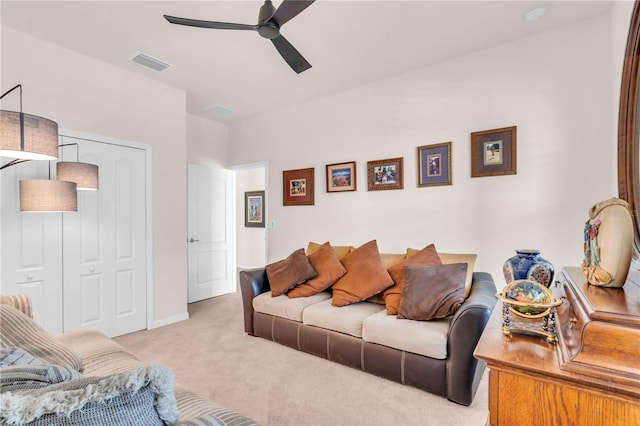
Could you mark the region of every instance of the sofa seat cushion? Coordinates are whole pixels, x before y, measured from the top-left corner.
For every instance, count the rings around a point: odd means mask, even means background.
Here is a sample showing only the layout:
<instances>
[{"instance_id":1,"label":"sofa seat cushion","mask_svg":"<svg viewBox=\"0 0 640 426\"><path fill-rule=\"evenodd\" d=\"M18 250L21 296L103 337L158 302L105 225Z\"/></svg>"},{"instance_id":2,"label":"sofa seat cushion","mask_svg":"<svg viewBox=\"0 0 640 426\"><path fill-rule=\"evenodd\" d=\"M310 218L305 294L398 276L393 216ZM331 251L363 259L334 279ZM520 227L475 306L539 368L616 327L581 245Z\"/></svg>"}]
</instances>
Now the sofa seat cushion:
<instances>
[{"instance_id":1,"label":"sofa seat cushion","mask_svg":"<svg viewBox=\"0 0 640 426\"><path fill-rule=\"evenodd\" d=\"M227 426L259 426L256 422L233 411L203 396L176 384L174 388L176 401L179 412L180 426L184 424L198 426L210 425L215 426L221 424Z\"/></svg>"},{"instance_id":2,"label":"sofa seat cushion","mask_svg":"<svg viewBox=\"0 0 640 426\"><path fill-rule=\"evenodd\" d=\"M55 336L55 339L66 347L79 354L82 360L80 372L86 376L103 376L118 373L125 373L147 365L117 343L99 331L95 330L75 330Z\"/></svg>"},{"instance_id":3,"label":"sofa seat cushion","mask_svg":"<svg viewBox=\"0 0 640 426\"><path fill-rule=\"evenodd\" d=\"M273 298L270 292L265 292L255 297L252 302L254 311L284 318L299 322L302 322L303 315L303 311L309 306L330 298L330 294L326 292L322 292L311 296L305 297L290 298L285 295L281 295Z\"/></svg>"},{"instance_id":4,"label":"sofa seat cushion","mask_svg":"<svg viewBox=\"0 0 640 426\"><path fill-rule=\"evenodd\" d=\"M437 359L447 359L447 341L449 328L452 317L429 321L416 321L404 319L399 319L394 316L388 316L384 310L366 318L363 325L362 337L364 341L370 342Z\"/></svg>"},{"instance_id":5,"label":"sofa seat cushion","mask_svg":"<svg viewBox=\"0 0 640 426\"><path fill-rule=\"evenodd\" d=\"M332 306L332 302L330 299L315 304L308 307L303 311L302 320L304 324L311 325L326 329L351 335L357 337L362 337L362 331L363 323L367 317L385 310L384 306L378 304L367 302L360 302L341 307Z\"/></svg>"}]
</instances>

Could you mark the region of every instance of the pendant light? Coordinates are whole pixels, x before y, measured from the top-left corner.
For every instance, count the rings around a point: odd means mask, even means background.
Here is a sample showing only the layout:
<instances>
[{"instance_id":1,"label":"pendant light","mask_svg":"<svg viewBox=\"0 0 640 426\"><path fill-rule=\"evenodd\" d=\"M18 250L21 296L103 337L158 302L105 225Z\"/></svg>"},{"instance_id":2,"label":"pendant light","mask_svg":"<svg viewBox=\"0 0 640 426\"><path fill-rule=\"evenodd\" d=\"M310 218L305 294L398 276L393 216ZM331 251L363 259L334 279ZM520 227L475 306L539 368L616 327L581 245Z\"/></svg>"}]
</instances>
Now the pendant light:
<instances>
[{"instance_id":1,"label":"pendant light","mask_svg":"<svg viewBox=\"0 0 640 426\"><path fill-rule=\"evenodd\" d=\"M20 200L20 212L73 212L77 211L77 184L74 182L69 182L46 179L19 180Z\"/></svg>"},{"instance_id":2,"label":"pendant light","mask_svg":"<svg viewBox=\"0 0 640 426\"><path fill-rule=\"evenodd\" d=\"M58 159L58 127L57 123L48 119L22 112L22 85L18 84L0 96L0 100L16 89L20 89L20 112L0 110L0 156L13 158L15 159L1 166L0 170L19 163L32 160L45 160L49 161ZM20 212L64 212L77 211L77 183L51 180L49 175L49 179L41 179L23 180L19 181L20 197Z\"/></svg>"},{"instance_id":3,"label":"pendant light","mask_svg":"<svg viewBox=\"0 0 640 426\"><path fill-rule=\"evenodd\" d=\"M8 91L0 95L0 100L16 89L20 89L20 112L0 110L0 156L16 159L6 164L2 168L27 160L56 160L58 155L58 124L51 120L22 112L22 85L18 84Z\"/></svg>"},{"instance_id":4,"label":"pendant light","mask_svg":"<svg viewBox=\"0 0 640 426\"><path fill-rule=\"evenodd\" d=\"M56 164L56 179L62 181L75 182L77 185L77 190L99 190L98 166L94 164L79 162L79 147L77 143L61 144L60 147L75 145L77 150L76 160L75 162L61 161Z\"/></svg>"}]
</instances>

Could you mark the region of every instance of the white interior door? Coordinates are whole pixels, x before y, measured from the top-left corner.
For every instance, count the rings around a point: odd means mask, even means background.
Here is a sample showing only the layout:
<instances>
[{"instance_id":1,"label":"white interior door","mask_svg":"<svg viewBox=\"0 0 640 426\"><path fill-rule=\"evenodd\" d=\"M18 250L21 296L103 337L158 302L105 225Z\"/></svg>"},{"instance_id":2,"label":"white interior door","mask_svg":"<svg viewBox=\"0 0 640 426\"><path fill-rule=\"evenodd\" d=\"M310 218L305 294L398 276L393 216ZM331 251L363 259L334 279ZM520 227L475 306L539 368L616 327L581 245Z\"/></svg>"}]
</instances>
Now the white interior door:
<instances>
[{"instance_id":1,"label":"white interior door","mask_svg":"<svg viewBox=\"0 0 640 426\"><path fill-rule=\"evenodd\" d=\"M232 269L233 257L232 230L233 223L232 208L233 172L225 169L216 169L200 165L188 164L188 303L232 292L234 288L234 275Z\"/></svg>"},{"instance_id":2,"label":"white interior door","mask_svg":"<svg viewBox=\"0 0 640 426\"><path fill-rule=\"evenodd\" d=\"M99 191L78 191L78 212L74 214L65 214L63 227L64 291L64 331L81 328L97 329L110 336L116 336L146 328L146 219L145 203L146 179L145 152L139 149L73 138L65 138L63 143L79 143L80 161L99 165ZM63 156L65 160L75 161L75 147L64 147Z\"/></svg>"}]
</instances>

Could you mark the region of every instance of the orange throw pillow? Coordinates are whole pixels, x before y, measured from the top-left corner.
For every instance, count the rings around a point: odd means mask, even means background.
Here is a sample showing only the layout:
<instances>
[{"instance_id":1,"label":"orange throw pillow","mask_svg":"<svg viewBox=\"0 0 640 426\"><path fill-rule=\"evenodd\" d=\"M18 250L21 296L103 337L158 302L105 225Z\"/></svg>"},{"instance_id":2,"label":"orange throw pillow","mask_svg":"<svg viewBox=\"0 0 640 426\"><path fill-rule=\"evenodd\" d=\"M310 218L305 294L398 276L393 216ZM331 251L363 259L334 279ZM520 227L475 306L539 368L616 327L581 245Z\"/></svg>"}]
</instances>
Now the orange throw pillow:
<instances>
[{"instance_id":1,"label":"orange throw pillow","mask_svg":"<svg viewBox=\"0 0 640 426\"><path fill-rule=\"evenodd\" d=\"M401 262L391 267L388 271L394 282L393 286L385 290L383 294L388 315L397 315L399 306L401 301L404 278L404 267L412 265L431 266L442 264L434 244L430 244L415 254Z\"/></svg>"},{"instance_id":2,"label":"orange throw pillow","mask_svg":"<svg viewBox=\"0 0 640 426\"><path fill-rule=\"evenodd\" d=\"M327 289L347 272L328 241L312 253L307 255L312 267L317 271L317 276L295 287L288 292L287 296L291 298L300 297L307 297L321 292Z\"/></svg>"},{"instance_id":3,"label":"orange throw pillow","mask_svg":"<svg viewBox=\"0 0 640 426\"><path fill-rule=\"evenodd\" d=\"M342 260L343 265L348 272L333 285L333 297L332 302L333 306L344 306L362 301L384 290L388 287L393 284L393 280L384 267L382 263L376 240L372 240L356 249Z\"/></svg>"}]
</instances>

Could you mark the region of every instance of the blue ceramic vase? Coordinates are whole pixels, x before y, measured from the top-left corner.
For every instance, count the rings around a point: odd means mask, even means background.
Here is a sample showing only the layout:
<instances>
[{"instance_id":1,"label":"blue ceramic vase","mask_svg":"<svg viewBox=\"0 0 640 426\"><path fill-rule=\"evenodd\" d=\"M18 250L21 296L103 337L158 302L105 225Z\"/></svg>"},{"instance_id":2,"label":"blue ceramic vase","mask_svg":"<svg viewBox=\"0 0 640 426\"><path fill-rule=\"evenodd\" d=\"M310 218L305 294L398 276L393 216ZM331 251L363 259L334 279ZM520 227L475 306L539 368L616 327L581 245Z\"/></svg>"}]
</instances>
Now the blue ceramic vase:
<instances>
[{"instance_id":1,"label":"blue ceramic vase","mask_svg":"<svg viewBox=\"0 0 640 426\"><path fill-rule=\"evenodd\" d=\"M528 279L539 283L548 288L552 282L554 273L554 269L552 264L540 256L540 251L533 249L521 249L516 251L516 255L506 260L503 266L503 272L505 280L507 284L515 280Z\"/></svg>"}]
</instances>

